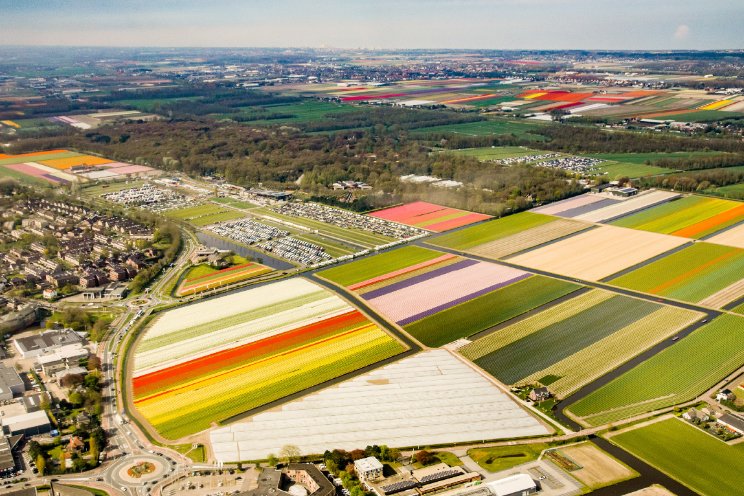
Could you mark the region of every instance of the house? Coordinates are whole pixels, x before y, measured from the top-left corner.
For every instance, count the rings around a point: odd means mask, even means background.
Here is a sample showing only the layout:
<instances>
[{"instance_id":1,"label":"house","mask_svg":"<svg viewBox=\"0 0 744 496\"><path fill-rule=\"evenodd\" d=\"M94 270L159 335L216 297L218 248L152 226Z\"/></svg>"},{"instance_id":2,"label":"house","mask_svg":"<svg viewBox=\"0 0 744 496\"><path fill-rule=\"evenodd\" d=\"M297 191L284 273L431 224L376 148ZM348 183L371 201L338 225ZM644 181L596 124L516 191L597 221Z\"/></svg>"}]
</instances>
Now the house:
<instances>
[{"instance_id":1,"label":"house","mask_svg":"<svg viewBox=\"0 0 744 496\"><path fill-rule=\"evenodd\" d=\"M721 425L725 427L729 430L740 435L744 435L744 421L741 417L730 414L725 414L719 418L717 422Z\"/></svg>"},{"instance_id":2,"label":"house","mask_svg":"<svg viewBox=\"0 0 744 496\"><path fill-rule=\"evenodd\" d=\"M719 391L716 396L716 400L720 402L723 401L732 401L736 400L736 397L734 393L729 389L724 389L720 391Z\"/></svg>"},{"instance_id":3,"label":"house","mask_svg":"<svg viewBox=\"0 0 744 496\"><path fill-rule=\"evenodd\" d=\"M81 438L77 436L72 436L69 441L66 448L68 452L79 452L84 450L85 444Z\"/></svg>"},{"instance_id":4,"label":"house","mask_svg":"<svg viewBox=\"0 0 744 496\"><path fill-rule=\"evenodd\" d=\"M686 420L692 422L704 422L708 421L710 417L706 414L701 411L694 408L691 408L681 416Z\"/></svg>"},{"instance_id":5,"label":"house","mask_svg":"<svg viewBox=\"0 0 744 496\"><path fill-rule=\"evenodd\" d=\"M361 481L373 481L382 478L383 474L383 466L381 462L374 457L367 457L354 461L355 470L358 476Z\"/></svg>"},{"instance_id":6,"label":"house","mask_svg":"<svg viewBox=\"0 0 744 496\"><path fill-rule=\"evenodd\" d=\"M42 295L44 299L53 299L57 297L58 293L55 288L46 288L45 290L44 288Z\"/></svg>"},{"instance_id":7,"label":"house","mask_svg":"<svg viewBox=\"0 0 744 496\"><path fill-rule=\"evenodd\" d=\"M547 387L540 387L538 388L534 388L529 394L529 399L534 402L540 402L549 399L552 395Z\"/></svg>"}]
</instances>

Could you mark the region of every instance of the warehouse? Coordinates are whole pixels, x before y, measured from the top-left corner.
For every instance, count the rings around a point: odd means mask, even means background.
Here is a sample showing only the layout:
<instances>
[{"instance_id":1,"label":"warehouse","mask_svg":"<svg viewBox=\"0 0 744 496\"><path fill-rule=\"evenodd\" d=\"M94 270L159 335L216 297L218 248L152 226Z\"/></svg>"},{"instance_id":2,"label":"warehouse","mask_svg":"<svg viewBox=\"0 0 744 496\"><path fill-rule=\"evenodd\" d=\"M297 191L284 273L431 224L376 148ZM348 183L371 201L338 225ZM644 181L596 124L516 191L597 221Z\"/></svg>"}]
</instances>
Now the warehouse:
<instances>
[{"instance_id":1,"label":"warehouse","mask_svg":"<svg viewBox=\"0 0 744 496\"><path fill-rule=\"evenodd\" d=\"M57 349L73 344L78 344L82 345L84 341L80 335L72 330L61 330L47 331L40 334L16 339L12 341L20 354L23 358L31 358L50 353Z\"/></svg>"},{"instance_id":2,"label":"warehouse","mask_svg":"<svg viewBox=\"0 0 744 496\"><path fill-rule=\"evenodd\" d=\"M38 411L27 413L11 417L6 417L2 419L2 426L5 434L10 435L22 434L29 436L50 432L51 426L47 414L43 411Z\"/></svg>"},{"instance_id":3,"label":"warehouse","mask_svg":"<svg viewBox=\"0 0 744 496\"><path fill-rule=\"evenodd\" d=\"M516 474L487 484L492 493L496 496L526 496L537 492L537 486L530 476L523 474Z\"/></svg>"},{"instance_id":4,"label":"warehouse","mask_svg":"<svg viewBox=\"0 0 744 496\"><path fill-rule=\"evenodd\" d=\"M25 386L23 381L14 369L8 368L4 365L0 363L0 400L5 401L13 400L13 397L23 394L25 390Z\"/></svg>"}]
</instances>

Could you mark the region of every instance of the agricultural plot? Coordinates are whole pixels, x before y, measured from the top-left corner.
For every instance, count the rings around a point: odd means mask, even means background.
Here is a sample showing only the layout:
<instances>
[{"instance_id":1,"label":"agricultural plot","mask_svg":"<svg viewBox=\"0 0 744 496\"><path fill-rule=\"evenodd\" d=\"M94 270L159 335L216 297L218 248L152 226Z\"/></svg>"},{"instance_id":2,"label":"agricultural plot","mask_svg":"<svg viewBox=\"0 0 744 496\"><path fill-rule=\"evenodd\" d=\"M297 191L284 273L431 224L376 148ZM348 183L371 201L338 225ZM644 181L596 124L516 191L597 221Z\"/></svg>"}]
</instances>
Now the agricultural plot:
<instances>
[{"instance_id":1,"label":"agricultural plot","mask_svg":"<svg viewBox=\"0 0 744 496\"><path fill-rule=\"evenodd\" d=\"M588 207L593 208L600 208L595 205L606 206L608 198L601 195L591 194L587 193L582 195L570 198L539 207L531 210L531 212L546 215L552 215L564 217L568 217L578 209L583 209ZM612 200L613 204L619 202L619 200Z\"/></svg>"},{"instance_id":2,"label":"agricultural plot","mask_svg":"<svg viewBox=\"0 0 744 496\"><path fill-rule=\"evenodd\" d=\"M469 212L420 201L386 209L368 214L374 217L436 232L442 232L492 218L488 215Z\"/></svg>"},{"instance_id":3,"label":"agricultural plot","mask_svg":"<svg viewBox=\"0 0 744 496\"><path fill-rule=\"evenodd\" d=\"M547 386L559 398L565 397L640 353L695 321L702 318L703 314L618 295L600 290L594 290L571 299L488 335L461 348L459 352L504 383L511 385L541 384Z\"/></svg>"},{"instance_id":4,"label":"agricultural plot","mask_svg":"<svg viewBox=\"0 0 744 496\"><path fill-rule=\"evenodd\" d=\"M510 258L510 262L531 268L587 280L597 281L640 263L686 243L682 238L609 226L600 226Z\"/></svg>"},{"instance_id":5,"label":"agricultural plot","mask_svg":"<svg viewBox=\"0 0 744 496\"><path fill-rule=\"evenodd\" d=\"M537 141L544 141L545 138L541 135L531 133L547 124L533 121L529 122L508 120L494 120L480 121L469 123L442 125L417 129L411 133L415 135L448 133L461 134L471 136L480 136L503 135L512 134L520 138Z\"/></svg>"},{"instance_id":6,"label":"agricultural plot","mask_svg":"<svg viewBox=\"0 0 744 496\"><path fill-rule=\"evenodd\" d=\"M629 273L612 280L611 283L621 287L718 308L732 301L744 296L744 249L699 242Z\"/></svg>"},{"instance_id":7,"label":"agricultural plot","mask_svg":"<svg viewBox=\"0 0 744 496\"><path fill-rule=\"evenodd\" d=\"M539 154L541 151L518 146L505 146L503 147L490 147L463 149L453 151L454 154L473 157L485 162L504 159L504 158L519 157Z\"/></svg>"},{"instance_id":8,"label":"agricultural plot","mask_svg":"<svg viewBox=\"0 0 744 496\"><path fill-rule=\"evenodd\" d=\"M721 199L716 199L697 196L688 196L615 221L614 225L624 227L690 238L699 239L738 223L744 221L744 203Z\"/></svg>"},{"instance_id":9,"label":"agricultural plot","mask_svg":"<svg viewBox=\"0 0 744 496\"><path fill-rule=\"evenodd\" d=\"M718 196L726 198L740 200L744 200L744 183L739 183L737 184L729 185L707 190L706 189L706 193L712 194Z\"/></svg>"},{"instance_id":10,"label":"agricultural plot","mask_svg":"<svg viewBox=\"0 0 744 496\"><path fill-rule=\"evenodd\" d=\"M722 315L595 391L570 406L567 410L588 425L602 425L639 414L685 402L702 393L726 375L737 369L744 361L744 335L740 332L744 327L744 317Z\"/></svg>"},{"instance_id":11,"label":"agricultural plot","mask_svg":"<svg viewBox=\"0 0 744 496\"><path fill-rule=\"evenodd\" d=\"M480 245L504 239L537 227L553 222L555 219L549 216L536 214L532 212L523 212L502 218L482 223L477 225L439 236L428 241L429 244L456 250L470 250Z\"/></svg>"},{"instance_id":12,"label":"agricultural plot","mask_svg":"<svg viewBox=\"0 0 744 496\"><path fill-rule=\"evenodd\" d=\"M285 444L296 445L303 455L322 453L332 445L337 448L351 450L358 446L376 445L401 446L420 446L545 435L552 431L530 415L485 377L446 350L430 350L403 359L292 402L254 416L249 421L236 423L210 432L212 451L218 461L229 462L264 459L271 453L278 453Z\"/></svg>"},{"instance_id":13,"label":"agricultural plot","mask_svg":"<svg viewBox=\"0 0 744 496\"><path fill-rule=\"evenodd\" d=\"M607 176L607 179L612 180L625 177L633 178L637 178L655 175L666 174L677 172L672 169L649 165L626 162L617 162L607 161L600 164L595 167L596 171Z\"/></svg>"},{"instance_id":14,"label":"agricultural plot","mask_svg":"<svg viewBox=\"0 0 744 496\"><path fill-rule=\"evenodd\" d=\"M573 217L576 220L581 220L591 222L608 222L631 214L635 212L667 202L680 197L679 194L664 191L650 190L614 204L595 209L589 211Z\"/></svg>"},{"instance_id":15,"label":"agricultural plot","mask_svg":"<svg viewBox=\"0 0 744 496\"><path fill-rule=\"evenodd\" d=\"M495 264L480 262L416 247L408 247L321 272L320 276L346 286L350 290L354 291L389 319L396 322L418 340L428 346L440 346L460 338L472 335L577 290L578 285L539 276Z\"/></svg>"},{"instance_id":16,"label":"agricultural plot","mask_svg":"<svg viewBox=\"0 0 744 496\"><path fill-rule=\"evenodd\" d=\"M303 279L295 278L179 308L164 313L151 324L136 345L132 375L133 398L136 409L164 437L175 439L204 430L210 425L403 352L404 347L340 298Z\"/></svg>"},{"instance_id":17,"label":"agricultural plot","mask_svg":"<svg viewBox=\"0 0 744 496\"><path fill-rule=\"evenodd\" d=\"M240 212L214 203L207 203L179 209L169 210L165 212L166 216L174 219L181 220L198 227L241 218L246 216Z\"/></svg>"},{"instance_id":18,"label":"agricultural plot","mask_svg":"<svg viewBox=\"0 0 744 496\"><path fill-rule=\"evenodd\" d=\"M556 450L560 457L569 461L573 465L570 474L592 490L612 485L624 480L637 477L638 473L608 454L591 442L585 442L564 447Z\"/></svg>"},{"instance_id":19,"label":"agricultural plot","mask_svg":"<svg viewBox=\"0 0 744 496\"><path fill-rule=\"evenodd\" d=\"M677 419L667 419L658 422L612 436L611 441L702 495L712 496L740 494L744 483L744 457L739 446L733 446L720 441L697 428Z\"/></svg>"},{"instance_id":20,"label":"agricultural plot","mask_svg":"<svg viewBox=\"0 0 744 496\"><path fill-rule=\"evenodd\" d=\"M186 296L221 287L227 285L247 280L271 272L272 269L263 265L251 262L246 263L200 275L193 277L189 275L184 278L176 292L176 296Z\"/></svg>"}]
</instances>

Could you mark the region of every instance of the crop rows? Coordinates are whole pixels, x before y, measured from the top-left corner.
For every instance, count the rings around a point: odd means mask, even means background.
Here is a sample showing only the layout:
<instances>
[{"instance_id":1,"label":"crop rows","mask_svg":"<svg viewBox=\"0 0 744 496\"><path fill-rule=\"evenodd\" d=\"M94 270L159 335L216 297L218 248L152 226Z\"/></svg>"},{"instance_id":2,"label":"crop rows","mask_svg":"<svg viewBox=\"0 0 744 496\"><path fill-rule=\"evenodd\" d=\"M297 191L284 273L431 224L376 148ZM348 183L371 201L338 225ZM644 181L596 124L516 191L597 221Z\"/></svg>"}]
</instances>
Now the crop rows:
<instances>
[{"instance_id":1,"label":"crop rows","mask_svg":"<svg viewBox=\"0 0 744 496\"><path fill-rule=\"evenodd\" d=\"M554 217L528 212L522 212L499 219L486 222L431 239L428 244L458 250L468 250L479 245L508 237L533 228L556 221Z\"/></svg>"},{"instance_id":2,"label":"crop rows","mask_svg":"<svg viewBox=\"0 0 744 496\"><path fill-rule=\"evenodd\" d=\"M185 279L178 290L178 296L182 296L189 295L256 277L271 271L271 269L263 265L252 263L248 263L242 265L221 270L205 276L194 279Z\"/></svg>"},{"instance_id":3,"label":"crop rows","mask_svg":"<svg viewBox=\"0 0 744 496\"><path fill-rule=\"evenodd\" d=\"M343 286L348 286L423 262L434 259L442 255L443 253L415 246L409 246L359 260L352 263L343 265L323 271L319 275L326 279Z\"/></svg>"},{"instance_id":4,"label":"crop rows","mask_svg":"<svg viewBox=\"0 0 744 496\"><path fill-rule=\"evenodd\" d=\"M553 222L495 241L477 246L470 251L481 256L498 259L522 251L529 249L586 229L590 225L570 220L564 219L560 219Z\"/></svg>"},{"instance_id":5,"label":"crop rows","mask_svg":"<svg viewBox=\"0 0 744 496\"><path fill-rule=\"evenodd\" d=\"M591 425L601 425L638 414L690 400L707 389L727 374L744 364L744 335L740 332L744 326L744 318L728 315L722 315L706 325L570 406L569 410Z\"/></svg>"}]
</instances>

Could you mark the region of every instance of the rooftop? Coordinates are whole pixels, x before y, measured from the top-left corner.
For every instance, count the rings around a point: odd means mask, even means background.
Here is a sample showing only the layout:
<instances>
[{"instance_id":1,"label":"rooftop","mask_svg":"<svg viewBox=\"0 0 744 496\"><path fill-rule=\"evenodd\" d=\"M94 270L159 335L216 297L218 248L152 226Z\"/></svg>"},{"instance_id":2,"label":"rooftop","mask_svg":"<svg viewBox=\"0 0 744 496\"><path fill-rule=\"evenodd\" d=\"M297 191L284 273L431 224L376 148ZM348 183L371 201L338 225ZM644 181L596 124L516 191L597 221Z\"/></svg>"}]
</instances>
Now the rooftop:
<instances>
[{"instance_id":1,"label":"rooftop","mask_svg":"<svg viewBox=\"0 0 744 496\"><path fill-rule=\"evenodd\" d=\"M374 457L367 457L355 461L354 464L357 471L366 472L378 470L382 470L383 466L381 462Z\"/></svg>"}]
</instances>

